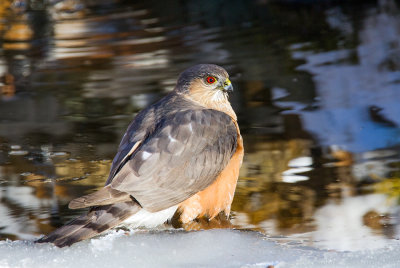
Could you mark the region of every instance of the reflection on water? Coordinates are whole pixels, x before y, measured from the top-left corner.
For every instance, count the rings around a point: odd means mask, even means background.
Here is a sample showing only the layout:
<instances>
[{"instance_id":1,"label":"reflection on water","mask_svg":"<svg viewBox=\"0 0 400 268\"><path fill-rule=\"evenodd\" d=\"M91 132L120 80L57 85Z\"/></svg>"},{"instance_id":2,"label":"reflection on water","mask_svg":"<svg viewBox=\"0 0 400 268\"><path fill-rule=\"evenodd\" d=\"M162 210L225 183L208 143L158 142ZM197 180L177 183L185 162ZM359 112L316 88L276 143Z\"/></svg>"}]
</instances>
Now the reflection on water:
<instances>
[{"instance_id":1,"label":"reflection on water","mask_svg":"<svg viewBox=\"0 0 400 268\"><path fill-rule=\"evenodd\" d=\"M177 74L188 66L202 62L216 63L228 68L237 91L231 99L240 121L246 152L234 201L231 223L233 227L259 230L279 240L342 250L382 247L388 239L400 239L400 123L399 118L400 80L399 39L400 29L399 8L394 1L380 1L356 6L349 4L337 5L285 4L272 1L220 1L221 8L213 8L215 1L205 1L199 8L194 1L161 3L157 1L134 4L122 1L95 1L75 0L53 1L22 1L4 0L0 4L0 191L1 238L21 239L32 238L51 231L81 212L67 210L67 203L73 198L93 191L104 183L120 139L131 119L139 110L154 102L173 88ZM199 222L196 229L231 225Z\"/></svg>"}]
</instances>

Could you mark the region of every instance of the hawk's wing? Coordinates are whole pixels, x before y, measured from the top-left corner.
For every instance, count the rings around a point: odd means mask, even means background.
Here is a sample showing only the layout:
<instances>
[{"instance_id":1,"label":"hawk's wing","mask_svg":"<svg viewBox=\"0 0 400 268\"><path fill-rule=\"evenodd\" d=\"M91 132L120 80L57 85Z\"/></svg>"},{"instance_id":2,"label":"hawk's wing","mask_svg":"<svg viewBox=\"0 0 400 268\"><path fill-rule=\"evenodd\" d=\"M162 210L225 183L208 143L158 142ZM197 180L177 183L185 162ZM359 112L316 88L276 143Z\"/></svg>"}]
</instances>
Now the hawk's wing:
<instances>
[{"instance_id":1,"label":"hawk's wing","mask_svg":"<svg viewBox=\"0 0 400 268\"><path fill-rule=\"evenodd\" d=\"M155 122L157 122L156 116L155 107L158 103L146 109L141 111L134 119L128 127L126 132L123 137L121 141L116 155L113 160L112 166L106 184L107 185L112 181L115 175L121 168L125 164L128 159L137 148L139 144L145 140L150 133L154 132L155 128ZM167 100L163 102L169 102Z\"/></svg>"},{"instance_id":2,"label":"hawk's wing","mask_svg":"<svg viewBox=\"0 0 400 268\"><path fill-rule=\"evenodd\" d=\"M114 177L108 181L108 186L115 190L129 194L137 200L140 205L150 211L158 211L176 205L209 186L226 166L236 150L238 136L236 127L230 117L224 113L214 110L187 110L168 114L163 119L159 121L150 135L144 137L138 144L136 150L125 156L119 166Z\"/></svg>"}]
</instances>

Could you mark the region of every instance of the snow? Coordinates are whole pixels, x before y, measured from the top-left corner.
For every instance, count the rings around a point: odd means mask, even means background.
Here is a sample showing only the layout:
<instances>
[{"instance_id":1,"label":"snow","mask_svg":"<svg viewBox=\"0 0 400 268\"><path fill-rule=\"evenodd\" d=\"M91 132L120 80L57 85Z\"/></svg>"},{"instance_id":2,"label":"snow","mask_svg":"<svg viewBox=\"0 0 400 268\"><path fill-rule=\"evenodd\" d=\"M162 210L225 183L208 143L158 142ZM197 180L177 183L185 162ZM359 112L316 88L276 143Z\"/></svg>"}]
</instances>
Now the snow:
<instances>
[{"instance_id":1,"label":"snow","mask_svg":"<svg viewBox=\"0 0 400 268\"><path fill-rule=\"evenodd\" d=\"M214 229L206 231L186 232L177 230L145 232L144 231L127 233L121 231L112 231L105 236L76 244L70 247L60 249L48 244L35 244L31 241L0 241L0 267L4 268L11 267L66 267L98 267L238 267L267 267L271 265L278 268L283 267L400 267L400 259L398 255L400 248L400 241L393 240L383 248L373 250L353 251L344 252L321 250L315 248L296 245L281 244L259 233L248 231Z\"/></svg>"}]
</instances>

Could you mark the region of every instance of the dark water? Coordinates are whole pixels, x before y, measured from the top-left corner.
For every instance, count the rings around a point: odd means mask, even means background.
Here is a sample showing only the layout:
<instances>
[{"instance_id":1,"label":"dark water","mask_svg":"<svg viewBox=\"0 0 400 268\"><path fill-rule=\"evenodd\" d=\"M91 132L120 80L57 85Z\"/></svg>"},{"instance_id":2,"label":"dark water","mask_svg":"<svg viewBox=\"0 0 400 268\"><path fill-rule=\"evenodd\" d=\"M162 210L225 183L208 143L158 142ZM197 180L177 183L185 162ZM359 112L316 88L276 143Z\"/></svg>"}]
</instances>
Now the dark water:
<instances>
[{"instance_id":1,"label":"dark water","mask_svg":"<svg viewBox=\"0 0 400 268\"><path fill-rule=\"evenodd\" d=\"M324 1L200 1L156 1L138 2L111 0L19 1L1 0L0 8L0 238L20 239L31 238L48 233L81 212L67 209L68 201L103 186L119 142L129 122L138 111L160 98L172 89L178 74L187 67L199 63L214 63L224 66L231 75L235 90L231 100L238 116L246 151L234 202L231 222L234 227L259 230L279 240L336 249L380 248L389 239L400 239L400 16L399 5L393 0L365 1L356 3Z\"/></svg>"}]
</instances>

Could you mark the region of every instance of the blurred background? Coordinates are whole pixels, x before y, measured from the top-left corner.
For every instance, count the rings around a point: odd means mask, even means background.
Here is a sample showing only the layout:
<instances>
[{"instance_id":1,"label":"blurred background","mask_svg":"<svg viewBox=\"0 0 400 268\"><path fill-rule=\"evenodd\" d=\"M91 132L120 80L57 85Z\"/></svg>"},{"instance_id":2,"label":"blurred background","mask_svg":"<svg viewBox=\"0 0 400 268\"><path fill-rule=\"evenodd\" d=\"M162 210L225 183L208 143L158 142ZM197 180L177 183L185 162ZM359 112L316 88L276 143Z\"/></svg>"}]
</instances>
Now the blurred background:
<instances>
[{"instance_id":1,"label":"blurred background","mask_svg":"<svg viewBox=\"0 0 400 268\"><path fill-rule=\"evenodd\" d=\"M282 243L296 243L340 250L379 248L391 239L400 239L400 4L393 0L364 1L270 0L141 1L105 0L0 0L0 239L32 239L49 232L82 212L67 209L69 200L103 187L120 140L128 125L136 113L172 90L179 73L189 66L200 63L214 63L225 67L231 75L235 90L230 99L238 116L245 146L245 156L232 208L232 227L260 231Z\"/></svg>"}]
</instances>

